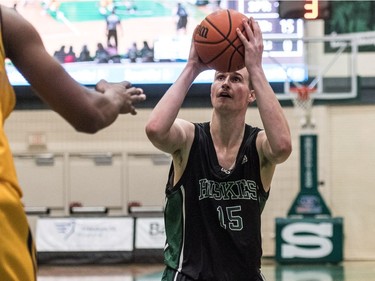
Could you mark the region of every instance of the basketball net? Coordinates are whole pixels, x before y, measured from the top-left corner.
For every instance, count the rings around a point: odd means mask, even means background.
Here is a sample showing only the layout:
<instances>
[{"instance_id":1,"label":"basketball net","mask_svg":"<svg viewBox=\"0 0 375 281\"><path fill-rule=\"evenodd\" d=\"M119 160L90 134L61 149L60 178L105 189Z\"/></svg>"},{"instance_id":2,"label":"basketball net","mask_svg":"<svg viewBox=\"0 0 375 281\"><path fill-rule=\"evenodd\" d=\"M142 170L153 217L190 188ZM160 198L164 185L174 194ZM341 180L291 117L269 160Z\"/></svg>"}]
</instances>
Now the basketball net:
<instances>
[{"instance_id":1,"label":"basketball net","mask_svg":"<svg viewBox=\"0 0 375 281\"><path fill-rule=\"evenodd\" d=\"M292 100L296 113L301 116L301 124L302 128L311 129L315 128L315 124L312 119L312 107L314 99L313 98L313 94L316 90L315 88L311 88L307 86L301 85L297 86L299 87L291 87L290 90L292 96Z\"/></svg>"}]
</instances>

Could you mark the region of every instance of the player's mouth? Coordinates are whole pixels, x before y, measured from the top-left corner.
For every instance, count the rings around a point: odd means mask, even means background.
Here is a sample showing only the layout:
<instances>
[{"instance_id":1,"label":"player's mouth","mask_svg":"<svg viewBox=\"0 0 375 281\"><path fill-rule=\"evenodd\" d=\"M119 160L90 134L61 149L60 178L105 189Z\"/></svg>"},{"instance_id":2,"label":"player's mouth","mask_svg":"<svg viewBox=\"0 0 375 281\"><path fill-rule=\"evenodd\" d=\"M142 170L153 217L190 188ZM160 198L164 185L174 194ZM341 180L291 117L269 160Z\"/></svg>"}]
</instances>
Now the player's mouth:
<instances>
[{"instance_id":1,"label":"player's mouth","mask_svg":"<svg viewBox=\"0 0 375 281\"><path fill-rule=\"evenodd\" d=\"M218 97L229 98L231 98L231 96L228 92L224 91L220 91L222 92L219 92Z\"/></svg>"}]
</instances>

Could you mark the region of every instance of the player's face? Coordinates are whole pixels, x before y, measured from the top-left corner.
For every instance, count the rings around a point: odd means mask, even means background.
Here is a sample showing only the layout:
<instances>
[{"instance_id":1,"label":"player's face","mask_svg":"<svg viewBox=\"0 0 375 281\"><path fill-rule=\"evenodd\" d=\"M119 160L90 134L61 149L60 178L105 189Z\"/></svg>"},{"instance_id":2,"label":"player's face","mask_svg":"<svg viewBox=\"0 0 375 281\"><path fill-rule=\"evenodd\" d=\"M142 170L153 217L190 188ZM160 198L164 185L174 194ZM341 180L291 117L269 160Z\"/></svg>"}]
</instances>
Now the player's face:
<instances>
[{"instance_id":1,"label":"player's face","mask_svg":"<svg viewBox=\"0 0 375 281\"><path fill-rule=\"evenodd\" d=\"M242 109L247 107L253 97L253 92L250 88L249 75L247 69L243 67L243 69L233 72L216 72L215 74L214 81L211 86L211 100L213 107L218 109L223 108L229 109L233 111Z\"/></svg>"}]
</instances>

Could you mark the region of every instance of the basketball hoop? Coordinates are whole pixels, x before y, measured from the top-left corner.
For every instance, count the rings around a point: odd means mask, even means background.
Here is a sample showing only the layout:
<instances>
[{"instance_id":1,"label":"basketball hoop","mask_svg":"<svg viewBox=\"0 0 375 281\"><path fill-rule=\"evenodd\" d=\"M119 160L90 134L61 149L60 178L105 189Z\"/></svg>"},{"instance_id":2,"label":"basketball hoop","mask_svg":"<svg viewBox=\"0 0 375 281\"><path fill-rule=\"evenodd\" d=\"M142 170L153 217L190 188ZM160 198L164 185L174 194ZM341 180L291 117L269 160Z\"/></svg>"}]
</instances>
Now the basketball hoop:
<instances>
[{"instance_id":1,"label":"basketball hoop","mask_svg":"<svg viewBox=\"0 0 375 281\"><path fill-rule=\"evenodd\" d=\"M292 101L297 113L302 116L303 119L301 120L302 126L302 128L314 128L315 124L312 122L312 118L311 114L313 102L314 101L313 94L316 90L315 88L311 88L307 86L301 85L297 87L292 87L290 88L290 92L292 95Z\"/></svg>"}]
</instances>

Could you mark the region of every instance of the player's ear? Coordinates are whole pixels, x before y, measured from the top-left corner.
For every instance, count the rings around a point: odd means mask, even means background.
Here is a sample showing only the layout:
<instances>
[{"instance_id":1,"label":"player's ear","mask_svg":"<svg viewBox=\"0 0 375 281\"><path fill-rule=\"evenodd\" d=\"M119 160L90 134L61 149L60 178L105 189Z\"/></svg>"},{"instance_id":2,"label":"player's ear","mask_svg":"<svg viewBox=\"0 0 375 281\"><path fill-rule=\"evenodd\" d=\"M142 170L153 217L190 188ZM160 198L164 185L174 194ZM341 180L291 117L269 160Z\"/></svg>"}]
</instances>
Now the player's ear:
<instances>
[{"instance_id":1,"label":"player's ear","mask_svg":"<svg viewBox=\"0 0 375 281\"><path fill-rule=\"evenodd\" d=\"M254 102L256 99L255 91L254 90L250 90L249 93L248 97L248 101L250 104Z\"/></svg>"}]
</instances>

